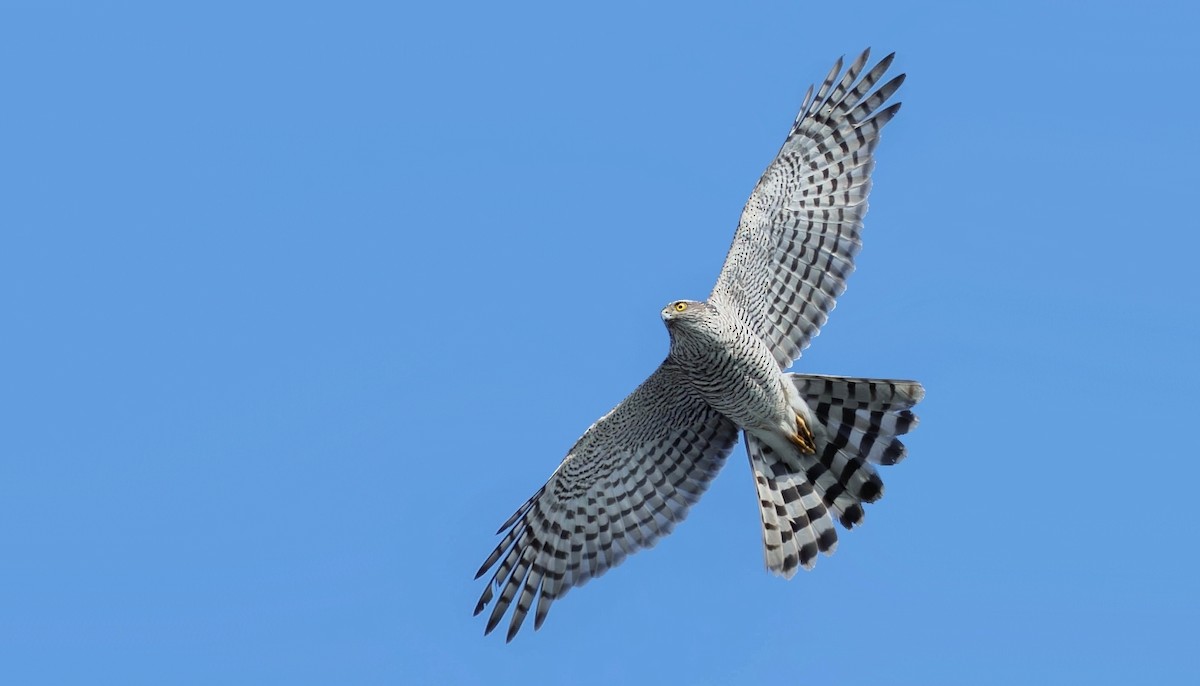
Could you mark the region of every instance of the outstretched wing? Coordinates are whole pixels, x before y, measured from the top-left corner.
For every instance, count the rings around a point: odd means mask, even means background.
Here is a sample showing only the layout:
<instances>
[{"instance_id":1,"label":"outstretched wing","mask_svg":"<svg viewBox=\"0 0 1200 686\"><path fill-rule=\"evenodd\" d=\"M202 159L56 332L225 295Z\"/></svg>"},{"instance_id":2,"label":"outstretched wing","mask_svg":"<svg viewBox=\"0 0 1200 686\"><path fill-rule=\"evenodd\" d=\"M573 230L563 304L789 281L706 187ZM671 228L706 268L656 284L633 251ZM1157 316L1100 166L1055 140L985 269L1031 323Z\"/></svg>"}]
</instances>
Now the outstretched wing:
<instances>
[{"instance_id":1,"label":"outstretched wing","mask_svg":"<svg viewBox=\"0 0 1200 686\"><path fill-rule=\"evenodd\" d=\"M478 579L499 563L475 610L476 616L499 594L485 630L490 634L515 600L506 640L514 638L537 596L535 629L540 627L552 603L573 588L619 564L626 555L654 544L659 537L667 534L704 492L737 441L737 427L686 390L679 371L666 362L635 391L585 432L545 485L498 530L505 535L477 573Z\"/></svg>"},{"instance_id":2,"label":"outstretched wing","mask_svg":"<svg viewBox=\"0 0 1200 686\"><path fill-rule=\"evenodd\" d=\"M855 84L870 56L867 49L839 79L843 61L839 59L814 97L810 88L800 112L776 159L769 165L751 195L741 217L733 243L710 299L741 314L744 320L761 335L782 368L790 367L826 320L854 267L853 260L861 245L860 236L874 162L873 154L884 125L897 113L900 103L878 109L903 83L903 73L872 92L892 62L893 54L883 59Z\"/></svg>"}]
</instances>

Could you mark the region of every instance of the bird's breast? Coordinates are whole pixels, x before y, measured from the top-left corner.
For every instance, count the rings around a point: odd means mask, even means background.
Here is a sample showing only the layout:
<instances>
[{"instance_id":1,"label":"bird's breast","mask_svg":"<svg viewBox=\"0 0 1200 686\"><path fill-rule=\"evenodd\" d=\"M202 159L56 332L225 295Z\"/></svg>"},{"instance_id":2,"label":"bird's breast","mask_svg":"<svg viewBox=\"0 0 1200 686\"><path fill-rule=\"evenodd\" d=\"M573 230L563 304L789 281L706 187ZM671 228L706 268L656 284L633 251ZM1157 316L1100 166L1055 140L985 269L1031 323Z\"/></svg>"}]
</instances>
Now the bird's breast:
<instances>
[{"instance_id":1,"label":"bird's breast","mask_svg":"<svg viewBox=\"0 0 1200 686\"><path fill-rule=\"evenodd\" d=\"M763 342L746 327L740 327L735 324L724 328L681 363L692 387L708 404L743 428L765 428L777 426L788 405L781 379L781 372L772 354Z\"/></svg>"}]
</instances>

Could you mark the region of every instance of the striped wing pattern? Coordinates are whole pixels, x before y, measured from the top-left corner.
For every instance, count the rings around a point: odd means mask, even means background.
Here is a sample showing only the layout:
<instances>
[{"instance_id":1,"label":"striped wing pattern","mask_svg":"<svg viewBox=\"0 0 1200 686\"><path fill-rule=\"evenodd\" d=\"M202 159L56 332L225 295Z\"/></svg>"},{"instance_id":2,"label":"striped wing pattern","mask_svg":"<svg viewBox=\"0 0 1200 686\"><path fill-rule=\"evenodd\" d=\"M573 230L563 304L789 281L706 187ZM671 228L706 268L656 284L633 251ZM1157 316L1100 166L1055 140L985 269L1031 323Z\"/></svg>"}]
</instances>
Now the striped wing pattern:
<instances>
[{"instance_id":1,"label":"striped wing pattern","mask_svg":"<svg viewBox=\"0 0 1200 686\"><path fill-rule=\"evenodd\" d=\"M892 61L891 54L863 75L870 54L868 49L841 76L842 60L838 60L814 97L810 88L800 112L782 148L756 185L742 214L734 240L710 300L735 310L766 342L782 368L790 367L825 322L854 267L853 260L861 245L860 234L867 205L875 149L882 129L899 110L899 103L879 109L904 81L902 74L876 88Z\"/></svg>"},{"instance_id":2,"label":"striped wing pattern","mask_svg":"<svg viewBox=\"0 0 1200 686\"><path fill-rule=\"evenodd\" d=\"M512 607L507 637L511 642L536 601L534 627L540 628L552 603L577 586L619 564L627 554L652 545L685 517L690 507L702 495L737 441L737 427L687 391L677 370L665 363L625 400L586 431L549 480L496 532L504 536L478 571L476 578L495 570L476 607L477 615L495 600L485 631L490 633Z\"/></svg>"}]
</instances>

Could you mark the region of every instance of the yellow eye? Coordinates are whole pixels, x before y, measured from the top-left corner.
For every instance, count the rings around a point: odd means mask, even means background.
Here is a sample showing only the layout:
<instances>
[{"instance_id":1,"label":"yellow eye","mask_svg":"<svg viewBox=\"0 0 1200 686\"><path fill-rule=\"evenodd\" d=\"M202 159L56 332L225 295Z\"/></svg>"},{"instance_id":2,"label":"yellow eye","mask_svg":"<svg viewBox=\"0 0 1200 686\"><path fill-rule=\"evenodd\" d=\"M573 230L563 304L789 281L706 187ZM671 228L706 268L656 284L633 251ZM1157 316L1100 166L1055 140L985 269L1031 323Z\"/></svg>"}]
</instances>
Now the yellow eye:
<instances>
[{"instance_id":1,"label":"yellow eye","mask_svg":"<svg viewBox=\"0 0 1200 686\"><path fill-rule=\"evenodd\" d=\"M688 307L687 303L683 302L676 302L673 307L676 312L680 312L687 311Z\"/></svg>"}]
</instances>

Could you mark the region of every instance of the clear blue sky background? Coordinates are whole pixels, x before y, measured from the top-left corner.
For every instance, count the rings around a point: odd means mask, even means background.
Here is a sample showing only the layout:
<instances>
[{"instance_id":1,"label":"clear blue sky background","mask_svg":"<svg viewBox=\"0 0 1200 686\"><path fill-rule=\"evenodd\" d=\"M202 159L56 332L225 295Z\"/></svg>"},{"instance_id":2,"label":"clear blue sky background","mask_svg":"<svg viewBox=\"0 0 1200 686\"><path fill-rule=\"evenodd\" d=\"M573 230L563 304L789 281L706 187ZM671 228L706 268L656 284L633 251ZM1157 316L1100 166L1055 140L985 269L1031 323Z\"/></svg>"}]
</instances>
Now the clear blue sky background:
<instances>
[{"instance_id":1,"label":"clear blue sky background","mask_svg":"<svg viewBox=\"0 0 1200 686\"><path fill-rule=\"evenodd\" d=\"M1200 679L1196 512L1200 317L1197 304L1197 10L1186 2L824 3L440 3L316 4L28 2L0 6L0 683L12 684L781 683L820 684L1197 683ZM506 645L470 613L482 586L471 579L501 522L549 475L578 434L655 368L667 349L658 309L669 300L708 293L749 190L778 147L806 89L839 54L897 51L905 106L883 138L860 266L831 321L798 366L804 371L919 378L929 389L906 462L885 472L888 494L831 557L787 583L764 572L753 488L741 449L677 533L556 605L544 628Z\"/></svg>"}]
</instances>

